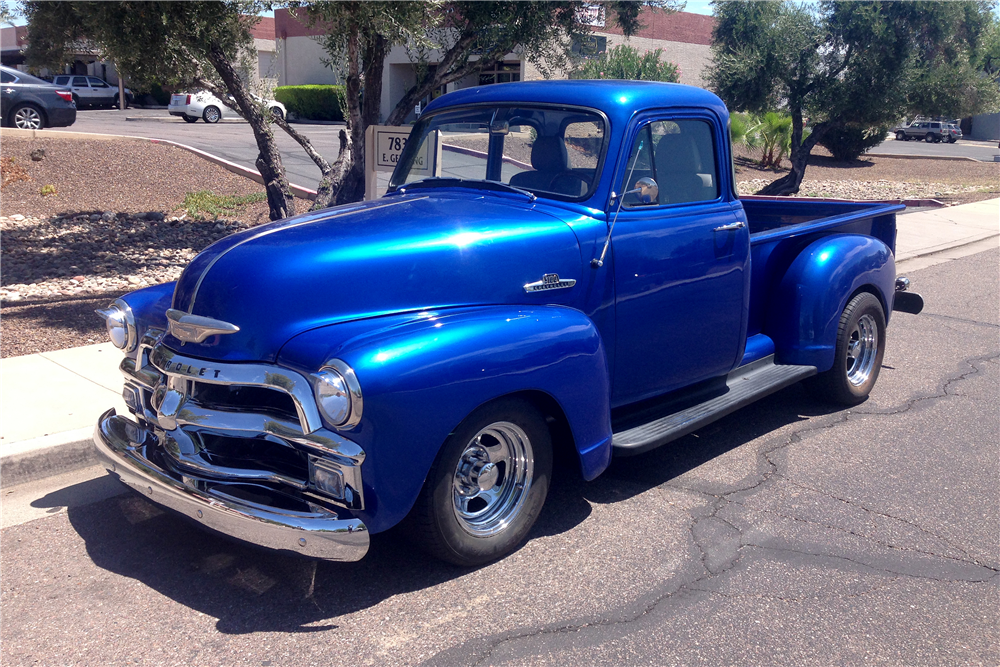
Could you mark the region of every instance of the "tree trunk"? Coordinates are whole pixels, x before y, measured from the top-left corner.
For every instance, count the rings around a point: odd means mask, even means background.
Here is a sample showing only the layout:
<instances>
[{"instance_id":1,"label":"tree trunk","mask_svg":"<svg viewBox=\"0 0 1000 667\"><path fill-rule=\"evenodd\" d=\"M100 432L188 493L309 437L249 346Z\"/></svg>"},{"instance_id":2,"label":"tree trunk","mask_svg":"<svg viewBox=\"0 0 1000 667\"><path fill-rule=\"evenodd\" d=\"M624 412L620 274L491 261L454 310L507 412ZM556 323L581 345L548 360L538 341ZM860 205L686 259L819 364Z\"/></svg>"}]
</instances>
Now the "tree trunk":
<instances>
[{"instance_id":1,"label":"tree trunk","mask_svg":"<svg viewBox=\"0 0 1000 667\"><path fill-rule=\"evenodd\" d=\"M831 125L825 122L817 124L810 135L803 142L803 120L800 109L792 111L793 126L789 159L791 163L791 171L784 176L772 182L756 193L757 195L786 196L798 193L802 182L811 151L826 132L830 129Z\"/></svg>"},{"instance_id":2,"label":"tree trunk","mask_svg":"<svg viewBox=\"0 0 1000 667\"><path fill-rule=\"evenodd\" d=\"M239 108L240 112L250 125L255 137L259 151L255 164L264 181L271 220L278 220L295 214L295 203L284 170L280 154L277 147L268 121L261 106L254 100L245 83L241 78L221 47L213 46L208 53L208 58L222 79Z\"/></svg>"}]
</instances>

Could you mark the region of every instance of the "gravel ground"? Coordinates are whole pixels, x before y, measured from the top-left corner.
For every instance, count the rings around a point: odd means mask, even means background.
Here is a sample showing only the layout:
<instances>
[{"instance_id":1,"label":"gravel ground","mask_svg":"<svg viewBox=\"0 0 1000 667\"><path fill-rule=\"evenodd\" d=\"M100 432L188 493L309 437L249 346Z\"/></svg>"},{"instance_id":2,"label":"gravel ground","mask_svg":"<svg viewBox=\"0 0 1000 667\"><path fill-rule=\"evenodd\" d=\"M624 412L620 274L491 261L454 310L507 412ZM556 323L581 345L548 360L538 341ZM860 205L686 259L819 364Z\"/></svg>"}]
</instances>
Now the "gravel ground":
<instances>
[{"instance_id":1,"label":"gravel ground","mask_svg":"<svg viewBox=\"0 0 1000 667\"><path fill-rule=\"evenodd\" d=\"M0 288L0 355L9 357L106 341L104 326L93 310L138 287L174 280L197 252L224 235L268 221L266 203L251 204L221 220L193 220L181 209L186 193L207 189L221 195L246 195L262 191L260 185L169 145L130 141L47 139L30 140L4 136L0 151L7 174L25 174L26 180L12 180L3 187L0 214L2 237L2 278ZM967 161L907 160L867 156L850 164L836 163L819 148L806 173L801 195L861 199L933 198L956 204L1000 196L1000 165ZM736 156L736 171L740 193L752 193L786 172L758 169L746 155ZM32 159L31 153L41 147L46 154L39 162ZM40 194L46 184L55 189L55 195ZM528 150L516 157L529 161ZM309 202L299 202L302 211Z\"/></svg>"},{"instance_id":2,"label":"gravel ground","mask_svg":"<svg viewBox=\"0 0 1000 667\"><path fill-rule=\"evenodd\" d=\"M0 279L0 355L7 357L107 341L103 323L92 311L135 288L175 280L197 252L225 235L268 221L266 203L249 204L223 219L191 219L182 208L186 193L208 189L219 195L246 195L261 192L260 185L172 146L134 141L106 141L51 139L29 140L4 136L0 149L6 167L12 163L29 178L8 183L2 190L0 225L2 234L2 275ZM42 196L40 192L43 185L52 185L58 194ZM45 149L45 155L39 162L31 159L32 150ZM303 211L309 202L299 201Z\"/></svg>"}]
</instances>

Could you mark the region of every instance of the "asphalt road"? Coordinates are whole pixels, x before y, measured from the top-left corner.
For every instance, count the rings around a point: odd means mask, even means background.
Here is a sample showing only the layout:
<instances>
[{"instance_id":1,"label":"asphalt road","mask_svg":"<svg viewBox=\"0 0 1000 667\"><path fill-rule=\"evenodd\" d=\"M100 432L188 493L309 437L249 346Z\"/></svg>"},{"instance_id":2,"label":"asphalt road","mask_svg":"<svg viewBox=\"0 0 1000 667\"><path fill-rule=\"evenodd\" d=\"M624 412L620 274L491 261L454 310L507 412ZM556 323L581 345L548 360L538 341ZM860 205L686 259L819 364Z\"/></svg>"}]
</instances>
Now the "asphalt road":
<instances>
[{"instance_id":1,"label":"asphalt road","mask_svg":"<svg viewBox=\"0 0 1000 667\"><path fill-rule=\"evenodd\" d=\"M898 141L891 137L871 150L870 154L877 155L881 154L912 155L940 157L965 157L987 162L994 162L994 156L1000 156L1000 150L996 141L985 142L981 141L961 140L953 144L945 143L927 143L923 141Z\"/></svg>"},{"instance_id":2,"label":"asphalt road","mask_svg":"<svg viewBox=\"0 0 1000 667\"><path fill-rule=\"evenodd\" d=\"M181 143L203 150L256 171L255 162L258 152L251 127L243 121L224 121L211 125L199 121L190 125L178 117L172 117L164 110L127 109L124 113L116 110L80 110L75 124L62 130L81 132L133 136L164 139ZM299 145L279 128L275 128L275 135L289 182L315 191L321 172ZM295 128L308 137L318 151L332 162L337 156L339 149L338 135L343 125L310 125L296 124ZM128 121L126 117L140 119Z\"/></svg>"},{"instance_id":3,"label":"asphalt road","mask_svg":"<svg viewBox=\"0 0 1000 667\"><path fill-rule=\"evenodd\" d=\"M319 564L257 551L203 532L130 493L110 497L106 479L4 490L4 519L20 502L49 515L0 530L2 573L0 660L4 665L190 664L195 665L707 665L996 665L1000 660L1000 554L1000 460L999 250L991 250L907 274L928 302L923 315L895 314L880 379L869 402L846 411L813 401L799 384L648 455L616 461L598 480L585 484L570 470L558 471L542 517L525 547L498 563L470 571L427 560L394 534L375 536L370 554L358 564Z\"/></svg>"}]
</instances>

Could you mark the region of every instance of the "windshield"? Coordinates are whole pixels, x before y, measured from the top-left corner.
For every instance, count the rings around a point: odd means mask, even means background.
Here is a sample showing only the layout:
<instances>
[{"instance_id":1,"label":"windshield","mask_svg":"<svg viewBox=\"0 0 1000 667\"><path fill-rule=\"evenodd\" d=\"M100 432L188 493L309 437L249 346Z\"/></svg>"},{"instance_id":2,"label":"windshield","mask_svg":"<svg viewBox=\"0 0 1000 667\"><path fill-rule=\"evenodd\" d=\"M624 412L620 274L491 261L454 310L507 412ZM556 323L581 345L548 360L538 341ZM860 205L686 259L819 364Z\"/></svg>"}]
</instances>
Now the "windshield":
<instances>
[{"instance_id":1,"label":"windshield","mask_svg":"<svg viewBox=\"0 0 1000 667\"><path fill-rule=\"evenodd\" d=\"M414 128L390 181L390 191L411 182L432 178L458 179L462 181L494 181L543 195L582 200L590 195L597 182L606 132L604 118L597 113L576 109L511 106L507 107L473 107L444 111L422 119Z\"/></svg>"}]
</instances>

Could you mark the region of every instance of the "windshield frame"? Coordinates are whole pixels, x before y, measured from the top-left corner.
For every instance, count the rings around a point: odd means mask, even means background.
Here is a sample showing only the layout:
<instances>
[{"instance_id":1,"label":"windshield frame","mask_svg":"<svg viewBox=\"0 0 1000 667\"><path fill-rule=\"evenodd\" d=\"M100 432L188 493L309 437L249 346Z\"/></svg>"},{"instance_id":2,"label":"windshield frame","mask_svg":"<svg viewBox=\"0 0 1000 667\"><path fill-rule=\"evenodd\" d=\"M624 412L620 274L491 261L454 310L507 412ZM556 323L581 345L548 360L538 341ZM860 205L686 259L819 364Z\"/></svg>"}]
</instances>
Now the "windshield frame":
<instances>
[{"instance_id":1,"label":"windshield frame","mask_svg":"<svg viewBox=\"0 0 1000 667\"><path fill-rule=\"evenodd\" d=\"M444 106L429 113L423 114L411 130L410 137L417 128L429 124L434 117L441 114L470 109L530 108L535 109L583 113L594 115L603 123L603 135L594 170L594 178L591 188L583 195L574 197L544 190L534 190L517 187L530 192L539 198L552 199L571 202L580 202L589 200L597 193L609 147L611 132L611 124L607 115L600 109L581 105L535 102L520 100L512 100L501 102L487 102L449 106ZM403 164L408 164L419 147L420 142L408 141L391 176L386 195L405 189L407 183L396 183L397 172ZM510 185L501 181L492 181L505 185Z\"/></svg>"}]
</instances>

